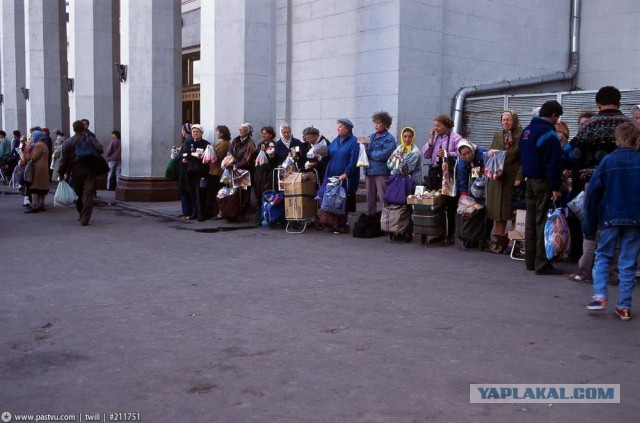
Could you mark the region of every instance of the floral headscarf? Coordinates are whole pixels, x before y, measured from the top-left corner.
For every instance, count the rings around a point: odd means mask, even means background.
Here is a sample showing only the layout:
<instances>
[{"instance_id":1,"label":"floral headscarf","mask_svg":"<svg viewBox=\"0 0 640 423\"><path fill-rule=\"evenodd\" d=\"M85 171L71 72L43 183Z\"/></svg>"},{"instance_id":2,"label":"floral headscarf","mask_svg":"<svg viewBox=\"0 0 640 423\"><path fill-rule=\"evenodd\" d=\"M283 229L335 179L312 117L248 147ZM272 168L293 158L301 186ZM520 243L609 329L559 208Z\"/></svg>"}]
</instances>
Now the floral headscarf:
<instances>
[{"instance_id":1,"label":"floral headscarf","mask_svg":"<svg viewBox=\"0 0 640 423\"><path fill-rule=\"evenodd\" d=\"M512 127L509 131L503 129L504 147L505 150L509 150L515 141L522 129L522 128L519 122L519 118L517 112L513 109L509 109L504 111L501 115L501 119L506 114L511 115L512 119Z\"/></svg>"}]
</instances>

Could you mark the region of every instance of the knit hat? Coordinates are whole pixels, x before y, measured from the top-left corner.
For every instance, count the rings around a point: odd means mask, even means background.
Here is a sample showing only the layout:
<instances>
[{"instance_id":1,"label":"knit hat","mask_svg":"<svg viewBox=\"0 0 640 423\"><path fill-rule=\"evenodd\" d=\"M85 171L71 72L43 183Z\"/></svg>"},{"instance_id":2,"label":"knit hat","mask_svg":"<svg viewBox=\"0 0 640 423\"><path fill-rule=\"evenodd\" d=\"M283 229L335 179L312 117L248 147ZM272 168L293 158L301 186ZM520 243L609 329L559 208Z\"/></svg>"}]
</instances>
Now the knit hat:
<instances>
[{"instance_id":1,"label":"knit hat","mask_svg":"<svg viewBox=\"0 0 640 423\"><path fill-rule=\"evenodd\" d=\"M349 128L350 130L353 129L354 125L353 124L349 119L345 118L342 118L337 120L337 123L340 123Z\"/></svg>"},{"instance_id":2,"label":"knit hat","mask_svg":"<svg viewBox=\"0 0 640 423\"><path fill-rule=\"evenodd\" d=\"M191 131L191 124L189 123L184 123L182 126L182 130L186 132L186 133L190 133Z\"/></svg>"},{"instance_id":3,"label":"knit hat","mask_svg":"<svg viewBox=\"0 0 640 423\"><path fill-rule=\"evenodd\" d=\"M200 130L200 132L204 132L203 128L202 126L198 124L193 124L195 125L191 125L191 130L196 129Z\"/></svg>"},{"instance_id":4,"label":"knit hat","mask_svg":"<svg viewBox=\"0 0 640 423\"><path fill-rule=\"evenodd\" d=\"M303 135L319 135L320 133L320 131L312 126L310 127L308 127L303 130Z\"/></svg>"},{"instance_id":5,"label":"knit hat","mask_svg":"<svg viewBox=\"0 0 640 423\"><path fill-rule=\"evenodd\" d=\"M567 123L564 121L558 121L555 126L556 132L559 134L563 134L568 140L570 133Z\"/></svg>"},{"instance_id":6,"label":"knit hat","mask_svg":"<svg viewBox=\"0 0 640 423\"><path fill-rule=\"evenodd\" d=\"M477 146L468 140L466 139L462 139L458 142L457 147L457 151L459 155L460 153L461 148L466 147L470 149L472 150L470 151L475 151L477 147Z\"/></svg>"}]
</instances>

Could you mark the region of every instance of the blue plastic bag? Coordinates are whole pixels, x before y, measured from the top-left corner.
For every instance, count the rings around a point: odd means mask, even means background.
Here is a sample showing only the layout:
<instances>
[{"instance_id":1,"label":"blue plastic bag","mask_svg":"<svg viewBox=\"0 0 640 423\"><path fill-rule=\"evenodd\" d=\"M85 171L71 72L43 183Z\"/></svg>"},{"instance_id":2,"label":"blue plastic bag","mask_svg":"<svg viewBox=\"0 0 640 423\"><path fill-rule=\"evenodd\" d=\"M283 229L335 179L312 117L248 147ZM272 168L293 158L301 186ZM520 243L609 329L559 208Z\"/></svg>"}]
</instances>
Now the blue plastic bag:
<instances>
[{"instance_id":1,"label":"blue plastic bag","mask_svg":"<svg viewBox=\"0 0 640 423\"><path fill-rule=\"evenodd\" d=\"M545 224L544 233L545 250L548 261L557 257L561 257L563 253L569 249L570 245L570 234L567 221L562 208L556 208L549 211L547 220Z\"/></svg>"},{"instance_id":2,"label":"blue plastic bag","mask_svg":"<svg viewBox=\"0 0 640 423\"><path fill-rule=\"evenodd\" d=\"M329 180L326 185L322 199L321 210L328 213L336 215L342 215L346 213L346 209L347 193L344 187L342 186L340 181L333 181Z\"/></svg>"},{"instance_id":3,"label":"blue plastic bag","mask_svg":"<svg viewBox=\"0 0 640 423\"><path fill-rule=\"evenodd\" d=\"M263 222L267 222L267 226L270 224L281 223L284 219L284 193L275 191L267 191L263 193L262 206L262 212Z\"/></svg>"}]
</instances>

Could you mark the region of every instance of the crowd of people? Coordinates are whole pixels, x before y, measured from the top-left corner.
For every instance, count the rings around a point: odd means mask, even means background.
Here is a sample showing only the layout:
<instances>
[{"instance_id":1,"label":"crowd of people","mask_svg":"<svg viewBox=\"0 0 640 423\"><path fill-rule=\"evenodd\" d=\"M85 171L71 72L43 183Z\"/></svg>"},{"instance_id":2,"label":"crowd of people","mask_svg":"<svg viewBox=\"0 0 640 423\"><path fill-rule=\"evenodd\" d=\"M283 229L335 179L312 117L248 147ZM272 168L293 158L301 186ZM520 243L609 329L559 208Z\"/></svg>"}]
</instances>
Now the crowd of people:
<instances>
[{"instance_id":1,"label":"crowd of people","mask_svg":"<svg viewBox=\"0 0 640 423\"><path fill-rule=\"evenodd\" d=\"M277 190L282 173L309 172L316 176L319 199L330 182L343 184L346 204L343 214L324 222L331 233L349 233L348 213L356 211L356 194L363 172L366 197L366 215L373 216L384 206L390 178L401 176L442 195L447 227L444 235L433 237L428 243L447 245L454 244L459 203L471 197L483 210L481 236L477 247L495 254L503 254L516 247L506 234L515 226L515 208L525 208L524 267L538 275L557 275L563 272L552 264L545 247L545 225L550 207L564 208L582 196L581 213L566 212L571 240L565 259L577 263L577 270L568 276L571 281L594 284L594 298L587 308L602 311L607 307L607 282L619 283L620 295L614 312L624 321L630 318L631 292L634 288L640 250L640 201L635 194L640 176L640 106L633 106L628 117L620 110L621 94L614 86L601 87L595 97L597 111L585 111L579 116L579 131L572 139L567 123L562 120L563 108L557 101L545 101L524 129L516 111L511 109L502 112L489 148L485 149L455 132L453 120L446 114L436 115L423 148L416 146L417 131L410 127L402 128L399 143L389 130L394 120L382 110L372 116L373 131L370 136L358 138L353 134L354 124L346 117L336 120L336 135L331 141L313 127L304 128L301 139L294 138L292 126L286 122L280 125L278 135L272 126L261 127L259 142L254 141L254 127L249 123L241 123L234 138L228 126L217 125L213 142L203 139L204 129L201 125L185 123L182 127L180 145L172 147L171 158L177 165L176 179L181 203L181 217L186 220L230 219L228 208L222 207L220 194L231 185L238 187L240 220L248 219L255 207L258 225L265 191ZM66 141L61 131L54 131L57 140L52 141L47 128L33 127L28 138L16 130L10 143L0 130L0 155L3 165L3 175L11 174L18 179L28 214L45 211L45 199L51 179L70 181L78 197L76 204L81 225L88 225L95 188L95 175L78 163L74 155L79 142L88 141L100 155L104 148L89 129L89 121L73 122L74 135ZM109 169L106 189L115 190L120 173L120 132L114 129L106 153ZM523 200L520 207L513 204L516 197ZM499 162L498 171L491 168Z\"/></svg>"}]
</instances>

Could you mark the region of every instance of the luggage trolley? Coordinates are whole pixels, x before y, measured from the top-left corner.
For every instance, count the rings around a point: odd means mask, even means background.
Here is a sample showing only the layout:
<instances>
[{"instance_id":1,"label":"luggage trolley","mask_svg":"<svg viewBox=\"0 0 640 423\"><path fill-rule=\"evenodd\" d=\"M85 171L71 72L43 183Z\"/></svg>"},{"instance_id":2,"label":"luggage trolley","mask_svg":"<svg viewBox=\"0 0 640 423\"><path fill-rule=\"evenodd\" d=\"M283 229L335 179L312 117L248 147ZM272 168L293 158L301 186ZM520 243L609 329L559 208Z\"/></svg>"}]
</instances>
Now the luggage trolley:
<instances>
[{"instance_id":1,"label":"luggage trolley","mask_svg":"<svg viewBox=\"0 0 640 423\"><path fill-rule=\"evenodd\" d=\"M440 236L445 237L445 244L449 238L448 229L448 218L444 204L444 200L442 196L435 197L419 200L409 200L413 210L412 217L413 221L414 235L420 235L420 244L428 245L427 241L429 236L435 237Z\"/></svg>"},{"instance_id":2,"label":"luggage trolley","mask_svg":"<svg viewBox=\"0 0 640 423\"><path fill-rule=\"evenodd\" d=\"M281 184L284 189L285 209L284 207L286 223L285 232L290 233L300 234L305 231L307 227L312 221L316 221L316 225L320 225L317 219L318 204L315 198L319 181L317 172L314 168L312 172L298 172L290 174Z\"/></svg>"}]
</instances>

